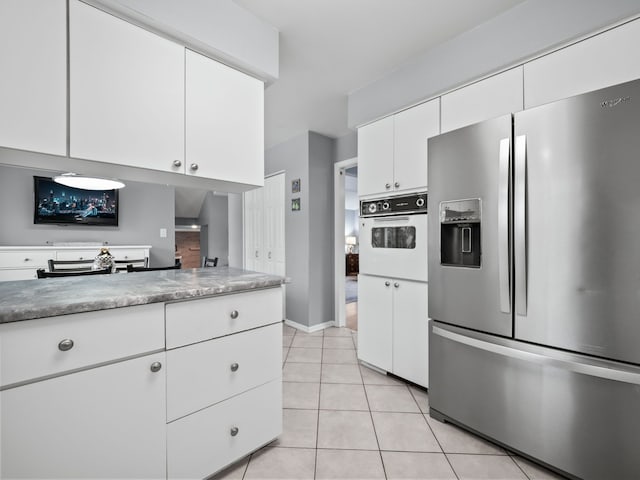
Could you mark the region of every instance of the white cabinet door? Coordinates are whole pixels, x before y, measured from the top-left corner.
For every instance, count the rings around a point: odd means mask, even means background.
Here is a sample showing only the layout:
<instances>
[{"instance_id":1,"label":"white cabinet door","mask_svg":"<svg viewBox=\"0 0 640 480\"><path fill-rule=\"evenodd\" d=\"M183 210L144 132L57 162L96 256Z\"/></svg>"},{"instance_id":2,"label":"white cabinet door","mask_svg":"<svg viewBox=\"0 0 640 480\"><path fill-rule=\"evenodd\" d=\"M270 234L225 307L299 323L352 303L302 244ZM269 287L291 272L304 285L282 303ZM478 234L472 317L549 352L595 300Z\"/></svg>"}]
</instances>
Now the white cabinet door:
<instances>
[{"instance_id":1,"label":"white cabinet door","mask_svg":"<svg viewBox=\"0 0 640 480\"><path fill-rule=\"evenodd\" d=\"M462 88L442 96L442 133L450 131L461 127L506 114L521 111L523 107L523 67L519 66Z\"/></svg>"},{"instance_id":2,"label":"white cabinet door","mask_svg":"<svg viewBox=\"0 0 640 480\"><path fill-rule=\"evenodd\" d=\"M264 177L264 84L258 80L199 54L186 50L186 173L195 175L253 185L263 185Z\"/></svg>"},{"instance_id":3,"label":"white cabinet door","mask_svg":"<svg viewBox=\"0 0 640 480\"><path fill-rule=\"evenodd\" d=\"M427 188L427 139L440 133L440 103L439 98L416 106L394 115L394 134L395 138L394 145L394 191L414 190Z\"/></svg>"},{"instance_id":4,"label":"white cabinet door","mask_svg":"<svg viewBox=\"0 0 640 480\"><path fill-rule=\"evenodd\" d=\"M363 361L387 371L392 371L393 360L392 355L393 314L392 291L392 279L363 275L358 275L358 358Z\"/></svg>"},{"instance_id":5,"label":"white cabinet door","mask_svg":"<svg viewBox=\"0 0 640 480\"><path fill-rule=\"evenodd\" d=\"M394 117L390 116L365 126L358 129L358 196L364 196L392 191L393 187L394 136Z\"/></svg>"},{"instance_id":6,"label":"white cabinet door","mask_svg":"<svg viewBox=\"0 0 640 480\"><path fill-rule=\"evenodd\" d=\"M265 272L285 276L285 211L285 174L280 174L265 179L264 196L264 212L262 216L264 228L264 252Z\"/></svg>"},{"instance_id":7,"label":"white cabinet door","mask_svg":"<svg viewBox=\"0 0 640 480\"><path fill-rule=\"evenodd\" d=\"M260 271L264 270L263 253L263 218L262 214L263 210L263 202L264 188L259 188L244 193L244 223L245 245L245 268L249 270Z\"/></svg>"},{"instance_id":8,"label":"white cabinet door","mask_svg":"<svg viewBox=\"0 0 640 480\"><path fill-rule=\"evenodd\" d=\"M393 291L394 295L393 304L393 373L399 376L424 387L428 387L428 284L426 283L403 280L393 280Z\"/></svg>"},{"instance_id":9,"label":"white cabinet door","mask_svg":"<svg viewBox=\"0 0 640 480\"><path fill-rule=\"evenodd\" d=\"M636 79L640 77L640 58L631 46L640 44L640 19L623 25L525 64L524 69L524 88L525 108L528 108L598 89Z\"/></svg>"},{"instance_id":10,"label":"white cabinet door","mask_svg":"<svg viewBox=\"0 0 640 480\"><path fill-rule=\"evenodd\" d=\"M176 44L76 0L70 0L70 155L74 157L166 171L184 172L184 48ZM174 166L174 161L180 162L180 167Z\"/></svg>"},{"instance_id":11,"label":"white cabinet door","mask_svg":"<svg viewBox=\"0 0 640 480\"><path fill-rule=\"evenodd\" d=\"M0 76L0 146L66 156L66 117L67 82L66 41L66 0L1 0L0 5L0 60L3 72Z\"/></svg>"},{"instance_id":12,"label":"white cabinet door","mask_svg":"<svg viewBox=\"0 0 640 480\"><path fill-rule=\"evenodd\" d=\"M1 430L1 478L155 478L166 478L166 447L165 374L163 369L155 373L150 371L151 363L158 362L164 363L164 352L30 384L0 392L2 421Z\"/></svg>"}]
</instances>

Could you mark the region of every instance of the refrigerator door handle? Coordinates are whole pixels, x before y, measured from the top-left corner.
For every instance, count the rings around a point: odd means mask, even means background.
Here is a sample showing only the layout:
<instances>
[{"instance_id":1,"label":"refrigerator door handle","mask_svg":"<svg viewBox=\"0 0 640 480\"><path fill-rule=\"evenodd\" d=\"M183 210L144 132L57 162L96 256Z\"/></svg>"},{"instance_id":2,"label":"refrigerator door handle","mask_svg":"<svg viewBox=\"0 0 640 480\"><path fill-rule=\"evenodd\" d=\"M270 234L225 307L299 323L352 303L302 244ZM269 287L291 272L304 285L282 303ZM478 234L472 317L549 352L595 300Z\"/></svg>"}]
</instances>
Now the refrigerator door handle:
<instances>
[{"instance_id":1,"label":"refrigerator door handle","mask_svg":"<svg viewBox=\"0 0 640 480\"><path fill-rule=\"evenodd\" d=\"M526 135L515 136L515 167L514 190L514 228L515 238L514 242L515 252L514 258L515 264L515 295L516 315L527 316L527 234L526 227L527 205L527 177L527 156Z\"/></svg>"},{"instance_id":2,"label":"refrigerator door handle","mask_svg":"<svg viewBox=\"0 0 640 480\"><path fill-rule=\"evenodd\" d=\"M500 311L504 313L510 313L511 309L510 284L509 245L509 177L510 155L510 138L505 138L500 140L499 159L499 180L498 203L498 259L499 293Z\"/></svg>"},{"instance_id":3,"label":"refrigerator door handle","mask_svg":"<svg viewBox=\"0 0 640 480\"><path fill-rule=\"evenodd\" d=\"M601 366L589 363L584 363L564 358L557 358L547 354L541 354L507 346L488 342L456 333L434 326L431 333L439 336L454 342L459 343L488 352L506 357L530 362L544 366L548 366L608 380L612 380L631 384L640 385L640 374L634 372L616 369L605 365Z\"/></svg>"}]
</instances>

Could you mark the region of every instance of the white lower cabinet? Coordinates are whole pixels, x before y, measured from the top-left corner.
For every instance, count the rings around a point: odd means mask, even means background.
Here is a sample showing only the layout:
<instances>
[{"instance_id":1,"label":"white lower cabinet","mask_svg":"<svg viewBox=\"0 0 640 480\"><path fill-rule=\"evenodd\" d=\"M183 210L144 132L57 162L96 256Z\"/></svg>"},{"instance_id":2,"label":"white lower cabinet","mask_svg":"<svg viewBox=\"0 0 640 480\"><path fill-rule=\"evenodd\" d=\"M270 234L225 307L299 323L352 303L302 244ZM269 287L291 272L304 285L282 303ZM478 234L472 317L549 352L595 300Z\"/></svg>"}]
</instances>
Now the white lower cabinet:
<instances>
[{"instance_id":1,"label":"white lower cabinet","mask_svg":"<svg viewBox=\"0 0 640 480\"><path fill-rule=\"evenodd\" d=\"M358 359L422 386L428 388L428 283L366 275L359 275L358 282Z\"/></svg>"},{"instance_id":2,"label":"white lower cabinet","mask_svg":"<svg viewBox=\"0 0 640 480\"><path fill-rule=\"evenodd\" d=\"M282 382L278 379L178 420L169 424L167 429L168 441L167 448L168 454L167 465L169 479L197 479L204 478L230 464L274 439L282 432Z\"/></svg>"},{"instance_id":3,"label":"white lower cabinet","mask_svg":"<svg viewBox=\"0 0 640 480\"><path fill-rule=\"evenodd\" d=\"M156 372L151 371L151 365L157 362L164 365L165 352L162 352L25 385L0 392L2 421L1 428L1 477L6 479L21 478L147 478L159 479L166 477L165 373L163 368Z\"/></svg>"}]
</instances>

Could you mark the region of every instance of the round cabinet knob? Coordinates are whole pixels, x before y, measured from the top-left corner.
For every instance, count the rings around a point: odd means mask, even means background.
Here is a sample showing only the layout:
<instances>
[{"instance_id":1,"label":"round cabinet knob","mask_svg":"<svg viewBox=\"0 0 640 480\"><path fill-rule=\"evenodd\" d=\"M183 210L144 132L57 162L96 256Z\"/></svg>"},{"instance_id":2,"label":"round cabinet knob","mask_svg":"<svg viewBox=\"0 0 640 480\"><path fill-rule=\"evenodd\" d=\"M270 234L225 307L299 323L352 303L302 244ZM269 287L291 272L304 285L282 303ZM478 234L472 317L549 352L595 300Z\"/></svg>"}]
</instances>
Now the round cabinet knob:
<instances>
[{"instance_id":1,"label":"round cabinet knob","mask_svg":"<svg viewBox=\"0 0 640 480\"><path fill-rule=\"evenodd\" d=\"M79 260L84 260L84 258L83 257L79 257Z\"/></svg>"},{"instance_id":2,"label":"round cabinet knob","mask_svg":"<svg viewBox=\"0 0 640 480\"><path fill-rule=\"evenodd\" d=\"M182 166L182 162L179 160L174 160L173 162L173 166L176 167L180 167Z\"/></svg>"},{"instance_id":3,"label":"round cabinet knob","mask_svg":"<svg viewBox=\"0 0 640 480\"><path fill-rule=\"evenodd\" d=\"M198 164L194 163L193 162L190 166L190 169L193 171L197 171L199 167L198 168Z\"/></svg>"},{"instance_id":4,"label":"round cabinet knob","mask_svg":"<svg viewBox=\"0 0 640 480\"><path fill-rule=\"evenodd\" d=\"M397 288L401 285L397 282L395 282L394 285L395 288Z\"/></svg>"},{"instance_id":5,"label":"round cabinet knob","mask_svg":"<svg viewBox=\"0 0 640 480\"><path fill-rule=\"evenodd\" d=\"M390 282L389 281L385 281L385 286L388 286L386 287L390 286Z\"/></svg>"},{"instance_id":6,"label":"round cabinet knob","mask_svg":"<svg viewBox=\"0 0 640 480\"><path fill-rule=\"evenodd\" d=\"M259 257L259 253L257 249L255 253L255 258L258 258Z\"/></svg>"},{"instance_id":7,"label":"round cabinet knob","mask_svg":"<svg viewBox=\"0 0 640 480\"><path fill-rule=\"evenodd\" d=\"M73 340L69 339L65 339L61 341L60 341L58 345L59 350L62 351L68 351L72 349L74 345L74 344Z\"/></svg>"},{"instance_id":8,"label":"round cabinet knob","mask_svg":"<svg viewBox=\"0 0 640 480\"><path fill-rule=\"evenodd\" d=\"M237 319L239 315L239 312L237 310L233 310L230 314L230 317L233 319Z\"/></svg>"},{"instance_id":9,"label":"round cabinet knob","mask_svg":"<svg viewBox=\"0 0 640 480\"><path fill-rule=\"evenodd\" d=\"M153 372L155 373L161 370L162 366L163 365L159 362L153 362L150 367L151 372Z\"/></svg>"},{"instance_id":10,"label":"round cabinet knob","mask_svg":"<svg viewBox=\"0 0 640 480\"><path fill-rule=\"evenodd\" d=\"M230 435L232 436L236 436L239 432L239 428L237 427L232 427L230 430Z\"/></svg>"},{"instance_id":11,"label":"round cabinet knob","mask_svg":"<svg viewBox=\"0 0 640 480\"><path fill-rule=\"evenodd\" d=\"M394 184L395 188L399 188L400 185L399 182L395 182Z\"/></svg>"},{"instance_id":12,"label":"round cabinet knob","mask_svg":"<svg viewBox=\"0 0 640 480\"><path fill-rule=\"evenodd\" d=\"M390 189L391 188L391 184L387 183L386 182L385 187L386 189Z\"/></svg>"},{"instance_id":13,"label":"round cabinet knob","mask_svg":"<svg viewBox=\"0 0 640 480\"><path fill-rule=\"evenodd\" d=\"M26 262L30 261L30 258L26 258L25 257L24 262Z\"/></svg>"},{"instance_id":14,"label":"round cabinet knob","mask_svg":"<svg viewBox=\"0 0 640 480\"><path fill-rule=\"evenodd\" d=\"M232 372L236 372L239 368L239 364L237 363L232 363L230 367L230 369Z\"/></svg>"},{"instance_id":15,"label":"round cabinet knob","mask_svg":"<svg viewBox=\"0 0 640 480\"><path fill-rule=\"evenodd\" d=\"M268 259L271 259L272 257L272 253L270 252L268 252Z\"/></svg>"}]
</instances>

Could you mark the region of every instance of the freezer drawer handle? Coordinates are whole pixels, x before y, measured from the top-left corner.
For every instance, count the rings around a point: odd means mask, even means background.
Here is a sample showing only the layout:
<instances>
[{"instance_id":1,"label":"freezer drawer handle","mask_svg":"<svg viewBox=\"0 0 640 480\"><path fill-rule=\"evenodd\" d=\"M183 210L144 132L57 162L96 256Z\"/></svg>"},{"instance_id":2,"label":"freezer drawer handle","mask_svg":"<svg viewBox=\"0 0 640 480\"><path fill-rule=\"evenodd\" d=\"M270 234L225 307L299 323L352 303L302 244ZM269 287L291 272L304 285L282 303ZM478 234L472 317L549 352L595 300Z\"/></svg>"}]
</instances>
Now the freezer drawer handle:
<instances>
[{"instance_id":1,"label":"freezer drawer handle","mask_svg":"<svg viewBox=\"0 0 640 480\"><path fill-rule=\"evenodd\" d=\"M544 366L548 366L577 373L625 383L640 385L640 373L619 370L602 366L581 363L563 359L553 358L548 356L487 342L449 331L434 326L432 332L434 334L452 341L495 354L530 362Z\"/></svg>"}]
</instances>

